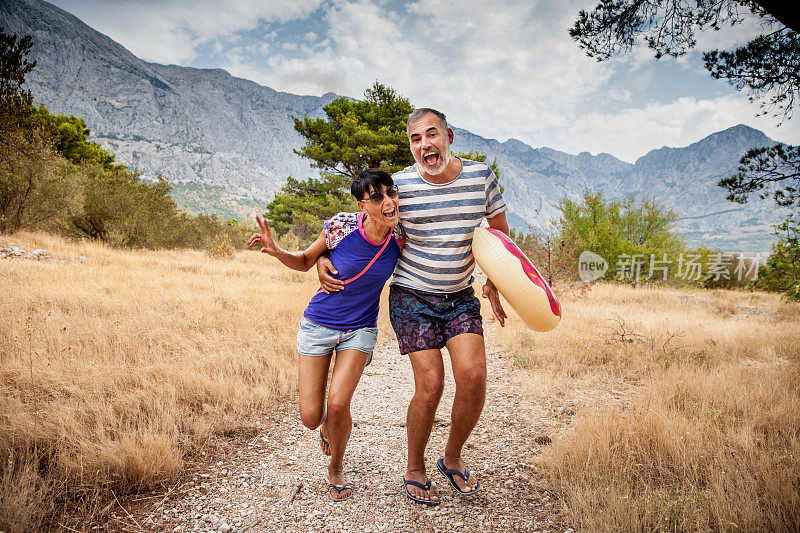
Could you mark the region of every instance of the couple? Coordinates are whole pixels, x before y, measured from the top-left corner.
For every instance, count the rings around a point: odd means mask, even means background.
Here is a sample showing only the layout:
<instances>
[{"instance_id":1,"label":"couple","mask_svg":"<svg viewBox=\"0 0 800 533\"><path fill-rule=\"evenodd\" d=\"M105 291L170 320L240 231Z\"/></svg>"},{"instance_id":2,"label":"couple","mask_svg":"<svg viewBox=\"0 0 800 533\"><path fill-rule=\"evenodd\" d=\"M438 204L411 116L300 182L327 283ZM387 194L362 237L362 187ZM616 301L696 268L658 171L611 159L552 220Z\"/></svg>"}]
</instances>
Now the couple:
<instances>
[{"instance_id":1,"label":"couple","mask_svg":"<svg viewBox=\"0 0 800 533\"><path fill-rule=\"evenodd\" d=\"M464 463L461 452L483 409L486 385L486 364L480 304L472 288L474 261L471 251L472 234L485 216L490 226L507 234L506 207L495 176L487 164L450 157L453 134L441 112L423 107L410 113L407 123L408 142L416 164L393 175L374 169L363 171L352 183L351 192L358 201L359 213L340 213L324 223L323 233L303 252L288 252L275 245L267 223L257 218L262 233L251 236L247 246L262 245L261 251L274 256L291 269L308 270L317 262L322 287L308 305L301 320L297 340L300 414L303 424L312 430L319 427L322 451L332 456L329 465L329 495L338 502L352 496L352 488L343 480L343 455L352 427L350 401L365 367L370 362L377 337L378 300L385 282L394 273L389 295L390 317L402 354L408 354L414 371L415 391L407 412L408 462L403 481L407 497L420 504L439 505L439 498L427 475L424 454L443 389L444 367L441 349L446 346L450 354L456 388L449 435L443 456L435 464L457 493L467 497L479 491L480 485ZM494 285L488 280L482 291L502 326L506 317ZM325 394L329 365L335 349L336 356L326 404ZM322 255L330 249L330 260Z\"/></svg>"}]
</instances>

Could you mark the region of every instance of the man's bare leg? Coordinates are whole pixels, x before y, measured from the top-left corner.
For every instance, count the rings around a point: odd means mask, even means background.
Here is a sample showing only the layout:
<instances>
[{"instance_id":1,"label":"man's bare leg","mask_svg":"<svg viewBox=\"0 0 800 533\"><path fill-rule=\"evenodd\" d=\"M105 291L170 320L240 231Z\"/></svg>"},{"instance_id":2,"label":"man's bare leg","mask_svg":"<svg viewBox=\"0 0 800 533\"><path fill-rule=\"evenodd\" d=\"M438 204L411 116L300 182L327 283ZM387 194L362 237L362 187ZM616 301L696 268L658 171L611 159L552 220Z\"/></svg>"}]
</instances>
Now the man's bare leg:
<instances>
[{"instance_id":1,"label":"man's bare leg","mask_svg":"<svg viewBox=\"0 0 800 533\"><path fill-rule=\"evenodd\" d=\"M451 415L451 424L447 443L445 448L444 463L447 469L454 469L464 472L466 466L461 457L463 447L477 423L484 405L486 390L486 360L483 336L472 333L465 333L449 339L446 344L450 355L456 388ZM462 491L471 492L478 483L471 473L467 482L458 476L453 476L456 483Z\"/></svg>"},{"instance_id":2,"label":"man's bare leg","mask_svg":"<svg viewBox=\"0 0 800 533\"><path fill-rule=\"evenodd\" d=\"M407 411L408 462L405 479L425 484L427 480L424 456L426 446L430 436L437 408L443 392L444 369L441 351L437 349L413 352L409 354L415 381L415 392ZM421 499L439 500L433 487L427 492L412 485L407 485L408 490L414 496Z\"/></svg>"}]
</instances>

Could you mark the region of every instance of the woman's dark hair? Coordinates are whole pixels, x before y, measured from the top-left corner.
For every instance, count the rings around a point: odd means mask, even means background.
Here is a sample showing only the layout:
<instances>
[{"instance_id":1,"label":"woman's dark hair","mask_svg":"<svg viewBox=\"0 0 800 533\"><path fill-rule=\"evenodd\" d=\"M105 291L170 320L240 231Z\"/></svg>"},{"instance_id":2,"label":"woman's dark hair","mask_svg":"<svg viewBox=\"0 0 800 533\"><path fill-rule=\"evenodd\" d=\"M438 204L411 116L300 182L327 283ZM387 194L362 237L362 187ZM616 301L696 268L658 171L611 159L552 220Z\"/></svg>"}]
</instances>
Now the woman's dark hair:
<instances>
[{"instance_id":1,"label":"woman's dark hair","mask_svg":"<svg viewBox=\"0 0 800 533\"><path fill-rule=\"evenodd\" d=\"M351 194L359 201L364 199L364 195L370 195L370 187L373 192L382 190L382 185L390 187L394 185L391 175L387 172L379 169L368 169L361 172L353 181L351 185Z\"/></svg>"}]
</instances>

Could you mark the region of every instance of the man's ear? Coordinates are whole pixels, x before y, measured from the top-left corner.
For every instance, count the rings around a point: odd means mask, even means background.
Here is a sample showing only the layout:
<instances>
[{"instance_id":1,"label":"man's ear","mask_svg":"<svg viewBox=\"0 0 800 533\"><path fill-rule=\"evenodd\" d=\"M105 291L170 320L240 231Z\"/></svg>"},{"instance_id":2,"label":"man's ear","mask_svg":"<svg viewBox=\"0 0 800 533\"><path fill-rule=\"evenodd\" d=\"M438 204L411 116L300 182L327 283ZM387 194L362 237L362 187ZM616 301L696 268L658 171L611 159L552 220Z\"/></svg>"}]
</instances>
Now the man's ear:
<instances>
[{"instance_id":1,"label":"man's ear","mask_svg":"<svg viewBox=\"0 0 800 533\"><path fill-rule=\"evenodd\" d=\"M448 131L447 129L449 144L452 144L454 139L454 134L451 128L448 127Z\"/></svg>"}]
</instances>

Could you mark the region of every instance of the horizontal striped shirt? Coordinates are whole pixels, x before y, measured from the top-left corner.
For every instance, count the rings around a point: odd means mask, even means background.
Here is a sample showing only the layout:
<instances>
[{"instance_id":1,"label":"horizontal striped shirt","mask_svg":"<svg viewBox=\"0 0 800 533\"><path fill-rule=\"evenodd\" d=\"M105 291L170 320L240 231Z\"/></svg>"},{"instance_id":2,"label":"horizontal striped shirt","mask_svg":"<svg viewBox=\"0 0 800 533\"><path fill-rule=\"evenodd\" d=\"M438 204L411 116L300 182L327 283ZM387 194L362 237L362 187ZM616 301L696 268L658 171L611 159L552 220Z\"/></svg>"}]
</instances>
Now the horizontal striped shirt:
<instances>
[{"instance_id":1,"label":"horizontal striped shirt","mask_svg":"<svg viewBox=\"0 0 800 533\"><path fill-rule=\"evenodd\" d=\"M398 186L400 223L405 231L406 240L395 270L392 284L430 292L456 292L470 285L473 280L474 261L471 249L474 231L481 223L484 217L491 218L506 210L507 206L500 192L496 176L488 165L484 163L462 159L462 172L452 181L445 184L432 184L421 177L415 164L393 175L394 183Z\"/></svg>"}]
</instances>

